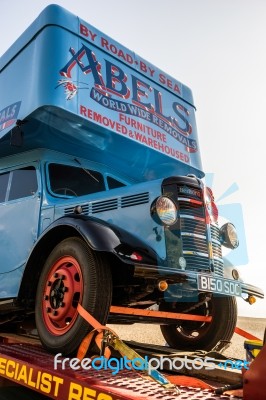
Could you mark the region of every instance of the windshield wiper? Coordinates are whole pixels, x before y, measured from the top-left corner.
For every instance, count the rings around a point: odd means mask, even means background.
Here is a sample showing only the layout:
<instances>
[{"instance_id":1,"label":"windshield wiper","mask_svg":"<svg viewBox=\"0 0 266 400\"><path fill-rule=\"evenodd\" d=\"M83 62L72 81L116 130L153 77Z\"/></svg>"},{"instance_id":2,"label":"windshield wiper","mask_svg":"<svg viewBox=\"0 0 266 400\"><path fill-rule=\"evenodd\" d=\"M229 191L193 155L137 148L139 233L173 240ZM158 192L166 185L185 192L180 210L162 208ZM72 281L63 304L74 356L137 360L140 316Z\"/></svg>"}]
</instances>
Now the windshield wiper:
<instances>
[{"instance_id":1,"label":"windshield wiper","mask_svg":"<svg viewBox=\"0 0 266 400\"><path fill-rule=\"evenodd\" d=\"M74 161L76 161L82 169L84 172L85 172L96 181L99 183L99 181L90 171L83 167L79 160L76 158L74 158Z\"/></svg>"}]
</instances>

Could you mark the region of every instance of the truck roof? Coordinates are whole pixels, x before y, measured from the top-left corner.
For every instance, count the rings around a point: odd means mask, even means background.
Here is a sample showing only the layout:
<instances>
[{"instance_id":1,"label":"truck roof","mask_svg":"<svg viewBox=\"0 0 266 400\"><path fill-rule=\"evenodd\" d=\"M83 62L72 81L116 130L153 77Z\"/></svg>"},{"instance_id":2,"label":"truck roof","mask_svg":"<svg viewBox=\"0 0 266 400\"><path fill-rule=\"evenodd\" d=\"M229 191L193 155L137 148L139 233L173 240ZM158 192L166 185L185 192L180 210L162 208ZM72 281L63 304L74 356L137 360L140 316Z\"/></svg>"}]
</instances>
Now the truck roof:
<instances>
[{"instance_id":1,"label":"truck roof","mask_svg":"<svg viewBox=\"0 0 266 400\"><path fill-rule=\"evenodd\" d=\"M165 174L158 171L161 164L168 173L195 173L199 176L203 175L199 151L195 118L195 109L191 90L181 83L70 12L57 5L49 5L35 20L0 59L0 156L14 154L34 148L45 147L69 153L73 150L76 156L87 158L93 158L97 161L115 164L117 168L124 168L128 165L132 176L140 174L144 177L152 169L157 177ZM13 127L20 124L24 135L23 146L10 146Z\"/></svg>"},{"instance_id":2,"label":"truck roof","mask_svg":"<svg viewBox=\"0 0 266 400\"><path fill-rule=\"evenodd\" d=\"M0 58L0 72L42 31L45 27L52 26L57 26L74 33L80 36L84 41L84 37L98 47L102 47L104 51L109 51L113 57L124 63L129 63L130 67L145 74L145 65L149 71L156 70L156 74L149 73L149 79L163 85L170 91L176 95L177 93L188 103L193 105L193 97L190 88L170 76L139 56L134 52L126 48L113 39L111 39L108 35L104 34L94 27L83 21L79 17L74 15L62 7L54 4L46 7L34 21ZM160 73L166 79L160 78ZM80 23L82 26L80 29Z\"/></svg>"}]
</instances>

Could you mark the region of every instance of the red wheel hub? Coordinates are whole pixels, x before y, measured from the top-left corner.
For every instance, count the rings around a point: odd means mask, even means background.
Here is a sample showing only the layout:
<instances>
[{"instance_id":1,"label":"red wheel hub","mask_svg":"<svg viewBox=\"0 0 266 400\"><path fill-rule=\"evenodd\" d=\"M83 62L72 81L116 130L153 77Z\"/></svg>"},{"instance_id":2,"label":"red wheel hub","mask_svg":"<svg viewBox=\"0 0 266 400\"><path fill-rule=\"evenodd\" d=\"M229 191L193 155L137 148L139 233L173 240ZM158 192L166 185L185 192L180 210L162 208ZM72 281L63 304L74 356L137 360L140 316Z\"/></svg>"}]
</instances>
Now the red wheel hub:
<instances>
[{"instance_id":1,"label":"red wheel hub","mask_svg":"<svg viewBox=\"0 0 266 400\"><path fill-rule=\"evenodd\" d=\"M83 278L80 266L77 260L71 256L65 256L56 261L49 271L44 289L42 304L42 310L44 321L48 330L54 335L59 336L69 331L73 325L78 315L77 308L78 303L82 301L83 295Z\"/></svg>"}]
</instances>

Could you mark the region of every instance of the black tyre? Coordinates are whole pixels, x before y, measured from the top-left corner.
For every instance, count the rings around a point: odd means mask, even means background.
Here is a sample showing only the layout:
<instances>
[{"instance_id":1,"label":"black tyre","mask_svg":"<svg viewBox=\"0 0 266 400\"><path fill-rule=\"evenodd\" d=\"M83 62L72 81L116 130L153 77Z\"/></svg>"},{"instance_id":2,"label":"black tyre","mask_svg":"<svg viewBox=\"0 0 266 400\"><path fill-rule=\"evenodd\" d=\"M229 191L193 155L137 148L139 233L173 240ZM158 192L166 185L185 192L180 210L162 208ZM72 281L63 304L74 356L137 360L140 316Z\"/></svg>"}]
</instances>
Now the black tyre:
<instances>
[{"instance_id":1,"label":"black tyre","mask_svg":"<svg viewBox=\"0 0 266 400\"><path fill-rule=\"evenodd\" d=\"M111 303L112 293L112 279L109 266L101 255L90 250L86 244L81 239L73 237L66 239L58 244L54 249L48 258L45 264L38 283L36 298L35 315L36 325L40 339L44 347L50 351L56 353L62 352L65 355L72 354L76 351L81 341L91 328L88 324L77 312L78 302L102 324L106 323Z\"/></svg>"},{"instance_id":2,"label":"black tyre","mask_svg":"<svg viewBox=\"0 0 266 400\"><path fill-rule=\"evenodd\" d=\"M201 322L180 320L177 325L161 325L161 331L166 341L170 347L182 350L204 350L208 351L214 348L217 343L221 340L229 341L234 333L237 320L237 305L235 297L214 297L208 302L206 302L199 307L194 309L189 313L197 315L212 316L212 322ZM177 312L177 313L181 312L193 304L189 303L171 303L163 302L160 307L161 311Z\"/></svg>"}]
</instances>

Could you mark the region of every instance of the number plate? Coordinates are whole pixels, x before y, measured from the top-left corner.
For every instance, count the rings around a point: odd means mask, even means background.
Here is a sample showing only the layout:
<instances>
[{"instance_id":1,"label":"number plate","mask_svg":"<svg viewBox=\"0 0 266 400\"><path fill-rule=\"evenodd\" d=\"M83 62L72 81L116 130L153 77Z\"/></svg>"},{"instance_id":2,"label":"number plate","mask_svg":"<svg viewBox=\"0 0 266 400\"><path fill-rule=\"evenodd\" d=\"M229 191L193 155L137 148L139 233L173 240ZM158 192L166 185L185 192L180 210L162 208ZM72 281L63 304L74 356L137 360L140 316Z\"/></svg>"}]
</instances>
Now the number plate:
<instances>
[{"instance_id":1,"label":"number plate","mask_svg":"<svg viewBox=\"0 0 266 400\"><path fill-rule=\"evenodd\" d=\"M222 295L235 296L241 296L241 284L238 282L231 280L219 278L208 275L198 275L198 289L199 291L203 291L224 294Z\"/></svg>"}]
</instances>

